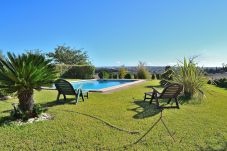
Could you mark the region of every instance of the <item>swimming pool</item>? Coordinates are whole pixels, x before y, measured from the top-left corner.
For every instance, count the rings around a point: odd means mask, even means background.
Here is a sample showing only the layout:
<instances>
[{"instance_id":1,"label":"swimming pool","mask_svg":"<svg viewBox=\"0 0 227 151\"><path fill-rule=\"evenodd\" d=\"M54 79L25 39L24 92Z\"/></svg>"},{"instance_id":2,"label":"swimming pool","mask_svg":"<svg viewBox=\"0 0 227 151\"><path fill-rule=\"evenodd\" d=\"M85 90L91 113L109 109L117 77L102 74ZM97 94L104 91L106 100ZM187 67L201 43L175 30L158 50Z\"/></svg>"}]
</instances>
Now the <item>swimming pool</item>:
<instances>
[{"instance_id":1,"label":"swimming pool","mask_svg":"<svg viewBox=\"0 0 227 151\"><path fill-rule=\"evenodd\" d=\"M143 80L83 80L79 81L71 82L72 86L76 89L79 88L90 91L97 92L103 92L119 88L142 82Z\"/></svg>"}]
</instances>

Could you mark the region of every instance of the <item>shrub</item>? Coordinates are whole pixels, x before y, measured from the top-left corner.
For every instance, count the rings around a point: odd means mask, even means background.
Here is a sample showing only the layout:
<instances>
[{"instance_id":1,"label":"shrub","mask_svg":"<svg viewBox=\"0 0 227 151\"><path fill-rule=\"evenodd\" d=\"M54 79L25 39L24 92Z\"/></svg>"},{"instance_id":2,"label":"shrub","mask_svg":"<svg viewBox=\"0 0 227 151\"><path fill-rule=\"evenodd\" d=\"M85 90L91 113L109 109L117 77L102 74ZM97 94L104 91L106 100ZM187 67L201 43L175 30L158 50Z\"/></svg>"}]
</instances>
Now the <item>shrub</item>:
<instances>
[{"instance_id":1,"label":"shrub","mask_svg":"<svg viewBox=\"0 0 227 151\"><path fill-rule=\"evenodd\" d=\"M102 70L104 71L100 71L98 74L99 78L102 79L107 79L111 76L110 75L107 71Z\"/></svg>"},{"instance_id":2,"label":"shrub","mask_svg":"<svg viewBox=\"0 0 227 151\"><path fill-rule=\"evenodd\" d=\"M137 69L137 78L140 79L150 79L151 77L151 76L150 72L146 69L145 64L144 62L139 62Z\"/></svg>"},{"instance_id":3,"label":"shrub","mask_svg":"<svg viewBox=\"0 0 227 151\"><path fill-rule=\"evenodd\" d=\"M19 105L13 104L12 104L14 108L10 113L10 116L12 120L15 120L20 119L24 121L28 120L31 117L37 117L44 112L44 108L43 108L39 105L36 104L34 105L32 110L30 111L23 112L18 106Z\"/></svg>"},{"instance_id":4,"label":"shrub","mask_svg":"<svg viewBox=\"0 0 227 151\"><path fill-rule=\"evenodd\" d=\"M182 84L184 87L184 95L185 97L190 99L191 98L194 96L204 96L204 87L207 81L204 75L204 74L203 70L200 69L194 61L195 60L189 59L188 62L186 58L184 58L184 61L180 63L173 74L173 81L177 83Z\"/></svg>"},{"instance_id":5,"label":"shrub","mask_svg":"<svg viewBox=\"0 0 227 151\"><path fill-rule=\"evenodd\" d=\"M127 73L127 71L125 67L123 65L119 70L119 78L122 79L124 78Z\"/></svg>"},{"instance_id":6,"label":"shrub","mask_svg":"<svg viewBox=\"0 0 227 151\"><path fill-rule=\"evenodd\" d=\"M156 74L157 81L158 80L162 79L161 78L161 75L160 74Z\"/></svg>"},{"instance_id":7,"label":"shrub","mask_svg":"<svg viewBox=\"0 0 227 151\"><path fill-rule=\"evenodd\" d=\"M212 80L208 80L207 84L212 84Z\"/></svg>"},{"instance_id":8,"label":"shrub","mask_svg":"<svg viewBox=\"0 0 227 151\"><path fill-rule=\"evenodd\" d=\"M169 82L169 81L173 79L172 75L173 77L173 71L170 66L168 66L165 68L165 72L161 75L161 79L160 84L163 86L167 85Z\"/></svg>"},{"instance_id":9,"label":"shrub","mask_svg":"<svg viewBox=\"0 0 227 151\"><path fill-rule=\"evenodd\" d=\"M12 96L13 94L5 91L4 89L0 89L0 98L4 97L5 96Z\"/></svg>"},{"instance_id":10,"label":"shrub","mask_svg":"<svg viewBox=\"0 0 227 151\"><path fill-rule=\"evenodd\" d=\"M225 78L220 78L222 79L217 79L213 81L213 84L219 87L223 88L227 88L227 79Z\"/></svg>"},{"instance_id":11,"label":"shrub","mask_svg":"<svg viewBox=\"0 0 227 151\"><path fill-rule=\"evenodd\" d=\"M155 80L154 79L156 78L154 73L153 75L152 73L151 79Z\"/></svg>"},{"instance_id":12,"label":"shrub","mask_svg":"<svg viewBox=\"0 0 227 151\"><path fill-rule=\"evenodd\" d=\"M59 77L75 79L89 79L93 78L95 71L95 67L91 65L56 65L56 68L59 74Z\"/></svg>"},{"instance_id":13,"label":"shrub","mask_svg":"<svg viewBox=\"0 0 227 151\"><path fill-rule=\"evenodd\" d=\"M118 79L118 74L113 74L113 79Z\"/></svg>"},{"instance_id":14,"label":"shrub","mask_svg":"<svg viewBox=\"0 0 227 151\"><path fill-rule=\"evenodd\" d=\"M112 79L114 78L114 73L109 73L109 77L107 78Z\"/></svg>"},{"instance_id":15,"label":"shrub","mask_svg":"<svg viewBox=\"0 0 227 151\"><path fill-rule=\"evenodd\" d=\"M133 77L134 79L133 74L127 73L124 78L127 79L133 79Z\"/></svg>"}]
</instances>

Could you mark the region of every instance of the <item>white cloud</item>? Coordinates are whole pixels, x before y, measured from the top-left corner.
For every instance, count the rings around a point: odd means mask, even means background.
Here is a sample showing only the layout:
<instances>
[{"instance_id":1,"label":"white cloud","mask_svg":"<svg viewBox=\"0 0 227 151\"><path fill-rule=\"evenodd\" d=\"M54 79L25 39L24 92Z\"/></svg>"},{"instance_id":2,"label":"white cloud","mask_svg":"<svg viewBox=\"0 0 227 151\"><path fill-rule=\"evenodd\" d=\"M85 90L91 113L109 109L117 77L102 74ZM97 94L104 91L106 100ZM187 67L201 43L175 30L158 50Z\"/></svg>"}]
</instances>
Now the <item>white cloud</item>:
<instances>
[{"instance_id":1,"label":"white cloud","mask_svg":"<svg viewBox=\"0 0 227 151\"><path fill-rule=\"evenodd\" d=\"M121 61L116 61L117 64L121 64Z\"/></svg>"}]
</instances>

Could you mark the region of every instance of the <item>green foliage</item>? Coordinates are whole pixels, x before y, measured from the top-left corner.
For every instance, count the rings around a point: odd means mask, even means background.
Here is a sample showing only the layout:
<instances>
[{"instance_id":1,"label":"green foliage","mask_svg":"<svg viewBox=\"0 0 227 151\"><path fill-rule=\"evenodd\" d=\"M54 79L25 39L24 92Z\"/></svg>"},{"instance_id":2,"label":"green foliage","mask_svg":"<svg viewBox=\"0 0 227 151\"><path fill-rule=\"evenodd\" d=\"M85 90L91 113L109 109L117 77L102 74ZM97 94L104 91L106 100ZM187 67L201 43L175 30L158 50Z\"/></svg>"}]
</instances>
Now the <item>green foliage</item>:
<instances>
[{"instance_id":1,"label":"green foliage","mask_svg":"<svg viewBox=\"0 0 227 151\"><path fill-rule=\"evenodd\" d=\"M99 78L102 79L109 79L110 75L107 71L103 70L104 71L100 71L98 74Z\"/></svg>"},{"instance_id":2,"label":"green foliage","mask_svg":"<svg viewBox=\"0 0 227 151\"><path fill-rule=\"evenodd\" d=\"M114 73L110 72L109 75L109 79L114 79Z\"/></svg>"},{"instance_id":3,"label":"green foliage","mask_svg":"<svg viewBox=\"0 0 227 151\"><path fill-rule=\"evenodd\" d=\"M227 64L223 63L222 66L222 70L225 72L227 72Z\"/></svg>"},{"instance_id":4,"label":"green foliage","mask_svg":"<svg viewBox=\"0 0 227 151\"><path fill-rule=\"evenodd\" d=\"M44 112L44 108L43 108L39 105L36 104L36 106L35 104L32 111L28 111L24 112L20 109L20 107L15 104L13 104L13 108L15 108L10 112L10 116L11 120L16 120L20 119L24 121L26 121L30 118L33 117L31 118L37 117Z\"/></svg>"},{"instance_id":5,"label":"green foliage","mask_svg":"<svg viewBox=\"0 0 227 151\"><path fill-rule=\"evenodd\" d=\"M151 77L151 73L146 69L145 64L144 62L139 62L139 63L137 67L137 78L140 79L150 79Z\"/></svg>"},{"instance_id":6,"label":"green foliage","mask_svg":"<svg viewBox=\"0 0 227 151\"><path fill-rule=\"evenodd\" d=\"M206 83L207 79L205 78L203 70L201 70L194 61L193 59L186 60L188 59L184 58L184 61L179 63L177 68L173 75L173 82L175 82L183 85L184 87L184 96L188 98L192 98L193 96L198 97L204 96L204 87Z\"/></svg>"},{"instance_id":7,"label":"green foliage","mask_svg":"<svg viewBox=\"0 0 227 151\"><path fill-rule=\"evenodd\" d=\"M127 73L127 71L125 67L123 65L119 70L119 77L120 79L124 79L124 78Z\"/></svg>"},{"instance_id":8,"label":"green foliage","mask_svg":"<svg viewBox=\"0 0 227 151\"><path fill-rule=\"evenodd\" d=\"M33 96L33 89L35 89L40 90L41 86L51 86L54 81L56 77L55 65L51 64L51 60L47 60L43 55L37 54L27 53L20 55L16 56L16 55L11 53L7 53L8 58L7 59L3 58L0 58L0 88L6 92L8 93L12 93L17 92L17 94L19 101L20 109L24 111L30 111L33 107L34 103Z\"/></svg>"},{"instance_id":9,"label":"green foliage","mask_svg":"<svg viewBox=\"0 0 227 151\"><path fill-rule=\"evenodd\" d=\"M48 53L47 56L53 59L56 63L60 64L77 65L89 65L91 64L89 60L89 58L86 51L78 50L74 48L72 48L68 46L62 45L58 46L57 45L57 49L56 47L54 52L52 52Z\"/></svg>"},{"instance_id":10,"label":"green foliage","mask_svg":"<svg viewBox=\"0 0 227 151\"><path fill-rule=\"evenodd\" d=\"M154 80L155 80L156 77L155 74L152 74L151 79Z\"/></svg>"},{"instance_id":11,"label":"green foliage","mask_svg":"<svg viewBox=\"0 0 227 151\"><path fill-rule=\"evenodd\" d=\"M113 74L113 79L118 79L118 74Z\"/></svg>"},{"instance_id":12,"label":"green foliage","mask_svg":"<svg viewBox=\"0 0 227 151\"><path fill-rule=\"evenodd\" d=\"M0 51L0 58L3 58L4 57L1 49Z\"/></svg>"},{"instance_id":13,"label":"green foliage","mask_svg":"<svg viewBox=\"0 0 227 151\"><path fill-rule=\"evenodd\" d=\"M23 126L10 125L0 126L0 149L4 151L7 150L36 150L40 151L59 150L126 150L136 150L140 151L155 150L185 151L192 150L226 150L227 130L226 122L227 120L227 105L226 101L227 95L227 90L219 88L209 84L209 91L211 92L206 94L206 101L199 104L186 103L181 105L179 110L171 109L165 109L163 113L164 120L171 133L176 132L173 137L177 140L173 142L161 122L138 144L130 146L125 149L123 146L133 142L145 133L150 127L154 123L158 120L160 114L153 104L149 104L149 101L143 101L143 93L151 90L147 86L154 86L159 89L159 81L153 80L132 86L126 89L108 94L92 93L89 100L84 102L80 102L77 105L68 103L59 105L55 103L57 92L52 90L36 91L34 96L36 101L43 106L50 105L47 113L54 116L53 120L47 121L37 122L33 124L21 125ZM129 130L138 130L142 133L138 135L132 135L112 128L93 118L72 112L67 112L67 110L82 113L99 117L121 128ZM11 105L0 101L0 121L10 114L4 111L12 109ZM69 96L69 100L74 98L74 96ZM15 102L14 98L8 102ZM132 96L137 99L132 101ZM162 103L166 103L165 99Z\"/></svg>"},{"instance_id":14,"label":"green foliage","mask_svg":"<svg viewBox=\"0 0 227 151\"><path fill-rule=\"evenodd\" d=\"M91 65L67 65L60 64L56 65L56 68L59 74L59 77L74 79L92 79L94 76L95 71L95 67Z\"/></svg>"},{"instance_id":15,"label":"green foliage","mask_svg":"<svg viewBox=\"0 0 227 151\"><path fill-rule=\"evenodd\" d=\"M133 74L129 73L127 73L124 78L127 79L134 79L134 78Z\"/></svg>"},{"instance_id":16,"label":"green foliage","mask_svg":"<svg viewBox=\"0 0 227 151\"><path fill-rule=\"evenodd\" d=\"M165 68L165 72L161 75L161 79L160 84L163 86L167 85L169 82L170 81L173 79L172 75L173 77L173 73L174 71L170 68L172 67L168 66Z\"/></svg>"},{"instance_id":17,"label":"green foliage","mask_svg":"<svg viewBox=\"0 0 227 151\"><path fill-rule=\"evenodd\" d=\"M213 81L207 84L213 84L219 87L223 88L227 88L227 79L225 78L219 78L221 79L216 79Z\"/></svg>"},{"instance_id":18,"label":"green foliage","mask_svg":"<svg viewBox=\"0 0 227 151\"><path fill-rule=\"evenodd\" d=\"M24 54L17 56L11 53L8 53L8 59L6 59L0 58L0 87L8 92L16 92L22 90L40 89L41 86L50 86L53 82L56 77L55 65L51 64L51 60L46 60L44 56L40 55L32 54Z\"/></svg>"},{"instance_id":19,"label":"green foliage","mask_svg":"<svg viewBox=\"0 0 227 151\"><path fill-rule=\"evenodd\" d=\"M156 74L156 79L159 80L161 79L161 75L160 74Z\"/></svg>"}]
</instances>

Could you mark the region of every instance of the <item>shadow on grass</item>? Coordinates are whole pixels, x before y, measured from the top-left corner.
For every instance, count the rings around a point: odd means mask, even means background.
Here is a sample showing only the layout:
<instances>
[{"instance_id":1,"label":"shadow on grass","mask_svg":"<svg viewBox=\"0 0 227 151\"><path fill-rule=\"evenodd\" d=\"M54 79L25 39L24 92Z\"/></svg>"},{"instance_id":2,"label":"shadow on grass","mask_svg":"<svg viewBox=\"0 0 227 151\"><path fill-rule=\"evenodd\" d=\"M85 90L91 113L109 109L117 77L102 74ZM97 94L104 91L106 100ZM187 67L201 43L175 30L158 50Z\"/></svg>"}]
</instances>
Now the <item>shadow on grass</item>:
<instances>
[{"instance_id":1,"label":"shadow on grass","mask_svg":"<svg viewBox=\"0 0 227 151\"><path fill-rule=\"evenodd\" d=\"M76 104L75 99L73 98L67 98L65 102L64 99L61 99L58 101L55 100L44 103L40 103L39 105L41 105L43 107L51 107L60 105L71 104ZM79 99L79 101L78 104L80 101Z\"/></svg>"},{"instance_id":2,"label":"shadow on grass","mask_svg":"<svg viewBox=\"0 0 227 151\"><path fill-rule=\"evenodd\" d=\"M151 88L153 87L159 89L161 88L162 90L163 88L161 85L157 86L153 86L147 85L149 86L145 86L145 88Z\"/></svg>"},{"instance_id":3,"label":"shadow on grass","mask_svg":"<svg viewBox=\"0 0 227 151\"><path fill-rule=\"evenodd\" d=\"M10 121L11 119L11 117L9 116L4 116L6 117L1 117L0 120L0 127L4 126L5 124L6 126L7 121Z\"/></svg>"},{"instance_id":4,"label":"shadow on grass","mask_svg":"<svg viewBox=\"0 0 227 151\"><path fill-rule=\"evenodd\" d=\"M226 151L227 149L227 142L226 141L224 142L219 142L218 146L217 144L213 146L212 145L212 144L207 145L209 146L204 147L198 146L199 151Z\"/></svg>"},{"instance_id":5,"label":"shadow on grass","mask_svg":"<svg viewBox=\"0 0 227 151\"><path fill-rule=\"evenodd\" d=\"M138 119L142 119L146 118L151 117L161 112L161 110L157 108L158 107L154 104L150 104L149 102L141 100L134 100L134 102L133 103L137 105L138 105L138 107L130 109L127 109L134 112L136 112L136 115L133 116L133 118Z\"/></svg>"},{"instance_id":6,"label":"shadow on grass","mask_svg":"<svg viewBox=\"0 0 227 151\"><path fill-rule=\"evenodd\" d=\"M73 98L67 98L65 102L64 99L60 99L59 101L54 100L49 102L43 103L36 103L42 106L44 108L45 112L47 111L49 107L58 106L58 105L71 104L76 104L75 99ZM1 117L0 120L0 126L2 126L7 125L5 124L9 121L12 121L12 118L10 117L10 113L13 109L13 106L11 110L7 110L0 112L3 113L9 113L9 115L7 116ZM81 101L80 99L78 103Z\"/></svg>"}]
</instances>

